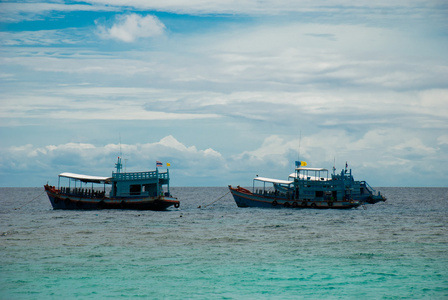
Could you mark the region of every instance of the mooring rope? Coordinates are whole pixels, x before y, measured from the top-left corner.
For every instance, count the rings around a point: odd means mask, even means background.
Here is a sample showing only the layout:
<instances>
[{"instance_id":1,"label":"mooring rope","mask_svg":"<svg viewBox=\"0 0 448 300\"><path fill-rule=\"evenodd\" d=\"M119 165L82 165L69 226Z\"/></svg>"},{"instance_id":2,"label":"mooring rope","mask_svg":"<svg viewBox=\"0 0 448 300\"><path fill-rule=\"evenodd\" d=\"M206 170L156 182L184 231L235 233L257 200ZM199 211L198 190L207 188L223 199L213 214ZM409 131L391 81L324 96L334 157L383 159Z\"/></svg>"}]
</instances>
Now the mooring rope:
<instances>
[{"instance_id":1,"label":"mooring rope","mask_svg":"<svg viewBox=\"0 0 448 300\"><path fill-rule=\"evenodd\" d=\"M19 207L18 208L14 208L14 210L19 210L26 205L30 203L40 197L45 193L45 191L43 192L31 200L25 203Z\"/></svg>"},{"instance_id":2,"label":"mooring rope","mask_svg":"<svg viewBox=\"0 0 448 300\"><path fill-rule=\"evenodd\" d=\"M223 195L217 199L212 202L208 204L204 205L204 208L206 208L206 207L211 205L220 200L230 193L230 191L227 192ZM199 204L198 208L202 208L201 204L200 206Z\"/></svg>"}]
</instances>

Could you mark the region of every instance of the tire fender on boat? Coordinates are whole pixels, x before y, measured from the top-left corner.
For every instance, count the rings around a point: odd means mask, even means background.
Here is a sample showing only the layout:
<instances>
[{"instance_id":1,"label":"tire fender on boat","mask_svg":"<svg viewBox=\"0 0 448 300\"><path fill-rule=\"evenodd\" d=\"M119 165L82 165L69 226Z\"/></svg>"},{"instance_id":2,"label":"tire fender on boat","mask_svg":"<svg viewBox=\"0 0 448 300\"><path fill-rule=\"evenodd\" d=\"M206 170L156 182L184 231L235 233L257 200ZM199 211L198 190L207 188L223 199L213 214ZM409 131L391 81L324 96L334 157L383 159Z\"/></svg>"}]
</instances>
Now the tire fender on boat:
<instances>
[{"instance_id":1,"label":"tire fender on boat","mask_svg":"<svg viewBox=\"0 0 448 300\"><path fill-rule=\"evenodd\" d=\"M285 202L283 206L286 207L290 207L290 206L289 202Z\"/></svg>"},{"instance_id":2,"label":"tire fender on boat","mask_svg":"<svg viewBox=\"0 0 448 300\"><path fill-rule=\"evenodd\" d=\"M274 200L272 203L272 206L277 206L278 202L277 204L277 201Z\"/></svg>"},{"instance_id":3,"label":"tire fender on boat","mask_svg":"<svg viewBox=\"0 0 448 300\"><path fill-rule=\"evenodd\" d=\"M298 204L295 200L292 204L292 207L297 208L298 206Z\"/></svg>"},{"instance_id":4,"label":"tire fender on boat","mask_svg":"<svg viewBox=\"0 0 448 300\"><path fill-rule=\"evenodd\" d=\"M333 201L332 203L331 201L327 203L329 207L332 207L333 205Z\"/></svg>"},{"instance_id":5,"label":"tire fender on boat","mask_svg":"<svg viewBox=\"0 0 448 300\"><path fill-rule=\"evenodd\" d=\"M175 208L179 208L180 204L181 203L175 203L174 206Z\"/></svg>"},{"instance_id":6,"label":"tire fender on boat","mask_svg":"<svg viewBox=\"0 0 448 300\"><path fill-rule=\"evenodd\" d=\"M56 197L54 198L54 202L55 204L59 203L60 199L61 198Z\"/></svg>"},{"instance_id":7,"label":"tire fender on boat","mask_svg":"<svg viewBox=\"0 0 448 300\"><path fill-rule=\"evenodd\" d=\"M306 207L307 206L307 202L305 201L304 200L301 204L302 207Z\"/></svg>"},{"instance_id":8,"label":"tire fender on boat","mask_svg":"<svg viewBox=\"0 0 448 300\"><path fill-rule=\"evenodd\" d=\"M316 208L317 207L316 203L312 203L311 206L312 208Z\"/></svg>"}]
</instances>

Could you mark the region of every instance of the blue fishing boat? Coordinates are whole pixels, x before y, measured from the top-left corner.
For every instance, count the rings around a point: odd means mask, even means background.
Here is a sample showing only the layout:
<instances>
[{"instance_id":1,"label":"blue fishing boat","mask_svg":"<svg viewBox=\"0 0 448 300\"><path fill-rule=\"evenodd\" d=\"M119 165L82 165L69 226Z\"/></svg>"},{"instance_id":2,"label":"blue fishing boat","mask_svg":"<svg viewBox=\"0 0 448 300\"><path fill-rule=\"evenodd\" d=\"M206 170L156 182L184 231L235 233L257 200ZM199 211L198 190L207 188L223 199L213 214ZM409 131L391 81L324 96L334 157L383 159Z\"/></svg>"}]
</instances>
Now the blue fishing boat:
<instances>
[{"instance_id":1,"label":"blue fishing boat","mask_svg":"<svg viewBox=\"0 0 448 300\"><path fill-rule=\"evenodd\" d=\"M169 183L169 169L162 173L157 167L155 171L139 172L121 172L122 166L120 156L116 165L116 172L112 172L112 177L107 177L84 175L69 173L60 173L57 187L46 184L44 187L53 208L54 209L122 209L147 210L164 210L171 206L178 208L180 203L177 199L170 194ZM61 187L61 179L68 180L68 185Z\"/></svg>"},{"instance_id":2,"label":"blue fishing boat","mask_svg":"<svg viewBox=\"0 0 448 300\"><path fill-rule=\"evenodd\" d=\"M269 208L276 207L306 208L335 209L348 209L353 208L365 203L375 203L381 201L386 201L386 198L374 190L364 181L355 181L351 170L342 170L340 174L335 174L335 167L330 178L329 173L327 169L321 168L311 168L306 166L306 162L296 162L295 172L289 175L288 180L284 180L261 177L254 177L252 191L239 186L235 187L229 186L231 192L238 207L265 207Z\"/></svg>"}]
</instances>

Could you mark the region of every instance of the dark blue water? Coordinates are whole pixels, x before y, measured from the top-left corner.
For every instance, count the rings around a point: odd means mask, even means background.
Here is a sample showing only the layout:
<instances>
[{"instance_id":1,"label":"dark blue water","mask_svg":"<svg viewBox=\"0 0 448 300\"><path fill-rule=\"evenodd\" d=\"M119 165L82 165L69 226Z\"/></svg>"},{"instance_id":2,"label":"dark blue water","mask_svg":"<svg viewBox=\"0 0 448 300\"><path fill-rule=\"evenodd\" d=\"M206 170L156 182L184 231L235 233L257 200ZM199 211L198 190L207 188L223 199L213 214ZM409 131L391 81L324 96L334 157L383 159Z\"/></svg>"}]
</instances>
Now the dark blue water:
<instances>
[{"instance_id":1,"label":"dark blue water","mask_svg":"<svg viewBox=\"0 0 448 300\"><path fill-rule=\"evenodd\" d=\"M181 208L163 212L103 210L97 211L67 211L53 210L42 188L0 188L0 299L85 299L138 297L153 299L352 299L448 299L448 188L381 188L381 192L388 197L388 201L351 210L312 210L237 208L229 194L210 206L205 206L227 193L227 188L172 188L172 193L181 200Z\"/></svg>"}]
</instances>

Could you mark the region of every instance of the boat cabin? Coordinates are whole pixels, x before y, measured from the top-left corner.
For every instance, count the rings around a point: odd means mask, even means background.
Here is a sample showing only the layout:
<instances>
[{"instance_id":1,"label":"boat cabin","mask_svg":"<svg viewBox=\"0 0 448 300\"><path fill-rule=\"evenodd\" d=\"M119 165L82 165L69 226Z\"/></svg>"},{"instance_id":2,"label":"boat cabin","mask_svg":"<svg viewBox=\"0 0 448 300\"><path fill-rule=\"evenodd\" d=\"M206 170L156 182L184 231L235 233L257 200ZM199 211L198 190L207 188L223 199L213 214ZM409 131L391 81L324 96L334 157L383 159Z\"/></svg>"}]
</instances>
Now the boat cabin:
<instances>
[{"instance_id":1,"label":"boat cabin","mask_svg":"<svg viewBox=\"0 0 448 300\"><path fill-rule=\"evenodd\" d=\"M124 173L113 173L110 181L112 185L110 196L111 198L118 197L130 197L135 196L142 197L156 197L164 194L168 197L169 193L169 174L168 170L165 172L159 172L157 168L156 171ZM167 186L167 190L165 193L163 187L165 185Z\"/></svg>"}]
</instances>

